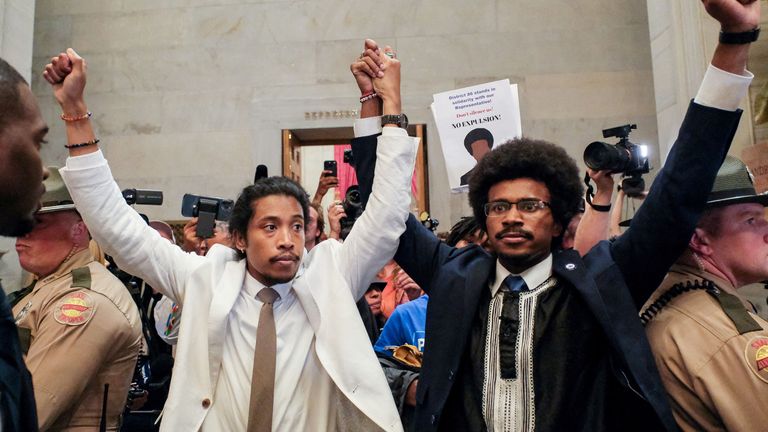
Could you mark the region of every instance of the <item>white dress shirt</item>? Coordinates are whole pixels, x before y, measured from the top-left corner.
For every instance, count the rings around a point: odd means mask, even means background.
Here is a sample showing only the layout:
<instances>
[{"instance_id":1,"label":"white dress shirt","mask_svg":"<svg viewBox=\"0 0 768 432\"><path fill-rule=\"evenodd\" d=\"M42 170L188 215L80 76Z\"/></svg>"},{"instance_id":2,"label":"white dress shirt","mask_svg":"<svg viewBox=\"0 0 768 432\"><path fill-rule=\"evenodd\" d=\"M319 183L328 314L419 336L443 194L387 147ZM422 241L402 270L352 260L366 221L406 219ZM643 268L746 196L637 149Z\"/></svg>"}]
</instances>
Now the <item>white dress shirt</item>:
<instances>
[{"instance_id":1,"label":"white dress shirt","mask_svg":"<svg viewBox=\"0 0 768 432\"><path fill-rule=\"evenodd\" d=\"M272 418L272 429L278 431L334 430L336 414L331 403L333 386L331 378L322 367L314 349L315 337L305 312L292 289L292 282L272 286L281 297L273 304L277 342L274 400ZM247 426L253 362L259 318L263 303L257 299L257 294L264 286L246 271L243 287L227 319L227 330L223 348L222 369L213 394L211 409L202 426L201 431L244 431Z\"/></svg>"}]
</instances>

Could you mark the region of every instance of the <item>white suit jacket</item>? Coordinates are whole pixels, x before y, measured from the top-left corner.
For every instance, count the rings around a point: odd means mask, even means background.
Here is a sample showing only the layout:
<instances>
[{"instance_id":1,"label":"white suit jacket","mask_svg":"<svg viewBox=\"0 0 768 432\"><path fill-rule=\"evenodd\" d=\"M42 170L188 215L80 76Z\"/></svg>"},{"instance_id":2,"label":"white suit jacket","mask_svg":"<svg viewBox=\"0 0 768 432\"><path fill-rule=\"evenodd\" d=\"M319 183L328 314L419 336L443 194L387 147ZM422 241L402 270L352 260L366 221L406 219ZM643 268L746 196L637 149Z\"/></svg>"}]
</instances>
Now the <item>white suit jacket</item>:
<instances>
[{"instance_id":1,"label":"white suit jacket","mask_svg":"<svg viewBox=\"0 0 768 432\"><path fill-rule=\"evenodd\" d=\"M321 242L309 255L305 254L292 286L315 333L317 356L336 386L337 423L339 430L375 430L402 431L402 426L389 387L365 332L355 303L364 293L375 274L395 253L409 211L411 178L418 141L399 128L386 128L379 139L374 186L367 208L343 245L335 241ZM68 158L66 166L61 172L76 205L94 238L122 269L141 278L183 306L183 318L180 330L173 377L163 416L162 431L195 431L199 429L215 396L213 392L220 372L227 317L243 285L246 268L244 260L238 260L233 250L220 246L212 248L205 257L185 253L162 238L139 217L138 213L126 204L103 156L100 151L89 155Z\"/></svg>"}]
</instances>

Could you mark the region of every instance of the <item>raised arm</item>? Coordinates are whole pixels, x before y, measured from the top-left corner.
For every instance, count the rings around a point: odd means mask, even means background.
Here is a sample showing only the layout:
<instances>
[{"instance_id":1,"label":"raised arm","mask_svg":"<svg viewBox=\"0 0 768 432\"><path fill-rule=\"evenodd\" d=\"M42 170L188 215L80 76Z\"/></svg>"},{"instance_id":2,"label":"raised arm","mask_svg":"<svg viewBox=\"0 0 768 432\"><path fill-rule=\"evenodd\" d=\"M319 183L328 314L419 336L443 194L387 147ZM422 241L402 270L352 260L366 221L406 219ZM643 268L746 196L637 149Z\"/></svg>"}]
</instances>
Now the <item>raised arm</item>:
<instances>
[{"instance_id":1,"label":"raised arm","mask_svg":"<svg viewBox=\"0 0 768 432\"><path fill-rule=\"evenodd\" d=\"M361 94L360 118L369 130L365 130L360 121L355 121L355 138L351 143L361 198L364 209L371 192L376 155L377 136L381 133L380 117L382 113L382 103L380 98L376 96L370 96L374 93L373 84L373 77L378 75L380 68L372 58L379 54L380 50L375 41L367 39L364 46L364 50L358 59L351 64L350 69Z\"/></svg>"},{"instance_id":2,"label":"raised arm","mask_svg":"<svg viewBox=\"0 0 768 432\"><path fill-rule=\"evenodd\" d=\"M609 234L611 238L621 236L622 232L620 225L622 217L624 204L625 200L625 193L623 189L620 189L617 193L617 197L615 203L612 208L610 214L610 225Z\"/></svg>"},{"instance_id":3,"label":"raised arm","mask_svg":"<svg viewBox=\"0 0 768 432\"><path fill-rule=\"evenodd\" d=\"M187 254L165 240L140 217L125 201L100 150L90 119L90 113L84 99L84 92L86 81L86 62L71 48L65 53L61 53L46 66L43 76L53 87L54 95L62 110L62 118L65 122L69 154L66 165L60 172L69 189L75 203L93 237L124 271L142 278L156 289L179 303L183 302L183 282L191 271L203 262L204 258L193 254Z\"/></svg>"},{"instance_id":4,"label":"raised arm","mask_svg":"<svg viewBox=\"0 0 768 432\"><path fill-rule=\"evenodd\" d=\"M430 281L435 269L453 249L443 243L429 230L422 225L413 215L409 215L406 224L406 229L400 239L395 260L414 280L426 292L430 292ZM363 206L367 204L373 182L373 168L377 161L377 138L382 131L380 120L382 105L378 97L361 101L360 119L355 122L355 138L352 142L355 165ZM372 77L377 76L379 70L376 62L371 59L371 54L381 51L374 41L366 40L364 51L360 58L353 62L350 68L363 96L367 94L372 86Z\"/></svg>"},{"instance_id":5,"label":"raised arm","mask_svg":"<svg viewBox=\"0 0 768 432\"><path fill-rule=\"evenodd\" d=\"M405 228L405 221L409 211L410 201L410 185L415 159L417 141L407 135L406 130L401 128L395 123L384 124L382 135L378 139L377 158L372 191L365 210L354 226L342 247L341 254L342 270L356 299L360 298L375 274L394 254L398 244L398 238ZM382 102L382 107L384 115L397 115L402 114L400 92L400 63L394 57L394 52L387 46L379 57L374 53L374 63L383 65L386 72L383 77L378 77L373 80L375 90Z\"/></svg>"},{"instance_id":6,"label":"raised arm","mask_svg":"<svg viewBox=\"0 0 768 432\"><path fill-rule=\"evenodd\" d=\"M717 47L710 67L681 127L678 138L669 154L665 165L655 180L645 201L633 218L630 228L611 245L611 253L623 274L637 306L641 305L659 284L667 270L683 251L704 208L708 192L711 188L716 174L728 150L740 118L739 103L747 91L752 76L745 70L749 44L728 44L720 43ZM758 1L741 0L703 0L707 12L721 23L722 30L727 33L740 33L756 28L759 22L760 6Z\"/></svg>"},{"instance_id":7,"label":"raised arm","mask_svg":"<svg viewBox=\"0 0 768 432\"><path fill-rule=\"evenodd\" d=\"M574 248L583 256L600 241L608 239L610 216L610 210L614 181L611 173L607 170L597 171L588 168L587 172L589 176L596 184L596 191L594 196L591 200L593 205L587 203L584 214L577 228L574 241Z\"/></svg>"}]
</instances>

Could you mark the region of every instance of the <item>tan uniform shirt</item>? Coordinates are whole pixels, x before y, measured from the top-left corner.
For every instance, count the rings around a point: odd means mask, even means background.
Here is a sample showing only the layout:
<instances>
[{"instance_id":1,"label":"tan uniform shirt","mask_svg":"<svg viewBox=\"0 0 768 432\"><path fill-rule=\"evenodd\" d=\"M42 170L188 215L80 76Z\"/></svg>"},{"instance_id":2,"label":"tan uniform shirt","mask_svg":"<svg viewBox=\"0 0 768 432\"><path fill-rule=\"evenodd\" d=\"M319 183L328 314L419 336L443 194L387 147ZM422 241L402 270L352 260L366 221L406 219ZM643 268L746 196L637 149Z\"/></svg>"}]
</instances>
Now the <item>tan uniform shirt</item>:
<instances>
[{"instance_id":1,"label":"tan uniform shirt","mask_svg":"<svg viewBox=\"0 0 768 432\"><path fill-rule=\"evenodd\" d=\"M683 430L698 431L706 430L757 431L768 430L768 322L745 309L735 308L739 315L748 314L761 329L741 334L718 300L704 290L692 290L676 296L654 316L646 326L646 332L664 385L670 398L676 420ZM715 283L724 292L737 295L734 287L726 281L694 268L677 264L671 268L666 278L642 310L677 283L704 278Z\"/></svg>"},{"instance_id":2,"label":"tan uniform shirt","mask_svg":"<svg viewBox=\"0 0 768 432\"><path fill-rule=\"evenodd\" d=\"M21 334L28 333L25 361L32 375L39 420L40 430L97 430L101 419L104 385L109 383L109 396L107 412L108 430L116 430L124 407L142 340L141 324L138 310L125 286L101 264L96 263L88 249L74 255L60 266L55 273L37 282L32 291L18 302L12 310ZM91 288L73 287L72 269L87 267L91 270Z\"/></svg>"}]
</instances>

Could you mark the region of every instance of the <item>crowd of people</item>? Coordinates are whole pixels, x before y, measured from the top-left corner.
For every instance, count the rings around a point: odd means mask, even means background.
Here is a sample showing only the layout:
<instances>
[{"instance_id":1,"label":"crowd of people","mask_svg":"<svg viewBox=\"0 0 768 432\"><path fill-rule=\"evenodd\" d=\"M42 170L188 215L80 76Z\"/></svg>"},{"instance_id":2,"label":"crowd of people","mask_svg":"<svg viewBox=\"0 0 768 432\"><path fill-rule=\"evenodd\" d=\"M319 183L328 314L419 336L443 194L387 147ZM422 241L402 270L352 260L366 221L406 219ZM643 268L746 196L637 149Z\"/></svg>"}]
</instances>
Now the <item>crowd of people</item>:
<instances>
[{"instance_id":1,"label":"crowd of people","mask_svg":"<svg viewBox=\"0 0 768 432\"><path fill-rule=\"evenodd\" d=\"M664 165L625 231L618 230L613 173L587 170L597 189L586 201L578 166L560 145L523 136L488 148L466 177L471 212L440 237L409 213L411 181L419 140L408 136L402 105L400 63L393 49L369 39L349 68L362 97L352 145L363 212L351 226L339 199L324 210L321 199L339 183L329 170L322 173L313 198L295 181L280 176L261 178L241 191L228 221L217 221L211 237L200 236L197 218L187 222L178 246L172 228L162 221L148 221L125 202L101 150L85 97L87 62L71 48L52 58L42 73L60 106L69 156L64 167L43 167L39 153L48 129L26 81L0 58L0 235L16 236L20 265L34 277L29 286L6 296L0 288L0 431L110 430L217 431L358 431L763 430L768 419L768 324L737 291L744 285L768 280L768 195L757 193L747 166L727 153L742 112L738 108L753 77L746 69L749 46L759 36L759 0L701 0L706 10L722 27L718 46Z\"/></svg>"}]
</instances>

